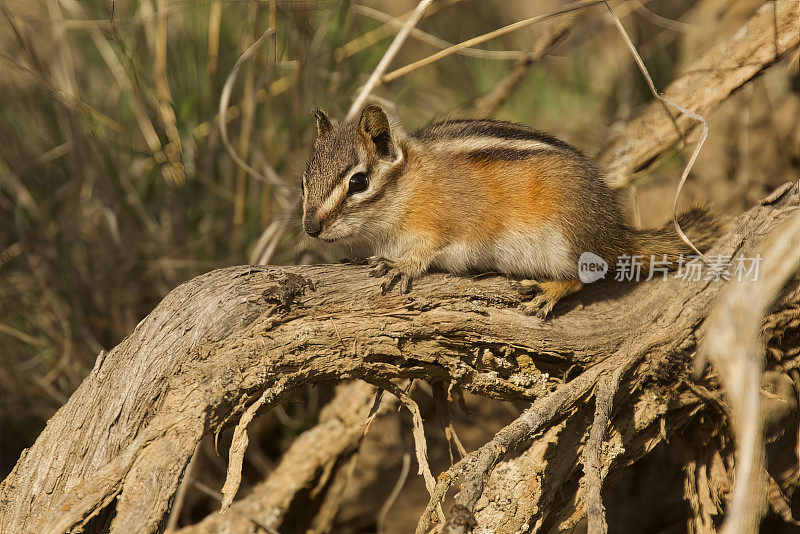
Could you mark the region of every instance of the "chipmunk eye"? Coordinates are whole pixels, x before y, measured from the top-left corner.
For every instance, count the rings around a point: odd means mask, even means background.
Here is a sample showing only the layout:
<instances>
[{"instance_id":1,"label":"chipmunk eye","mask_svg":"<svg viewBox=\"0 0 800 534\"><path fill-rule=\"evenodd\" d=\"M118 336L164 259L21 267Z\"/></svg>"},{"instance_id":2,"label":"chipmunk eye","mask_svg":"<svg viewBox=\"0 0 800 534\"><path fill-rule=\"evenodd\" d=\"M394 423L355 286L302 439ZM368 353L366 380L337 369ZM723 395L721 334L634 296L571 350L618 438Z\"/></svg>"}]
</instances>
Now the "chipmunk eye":
<instances>
[{"instance_id":1,"label":"chipmunk eye","mask_svg":"<svg viewBox=\"0 0 800 534\"><path fill-rule=\"evenodd\" d=\"M348 195L350 195L361 192L367 189L369 181L365 173L356 173L350 177L349 184Z\"/></svg>"},{"instance_id":2,"label":"chipmunk eye","mask_svg":"<svg viewBox=\"0 0 800 534\"><path fill-rule=\"evenodd\" d=\"M301 195L302 196L304 196L304 180L301 179L300 189Z\"/></svg>"}]
</instances>

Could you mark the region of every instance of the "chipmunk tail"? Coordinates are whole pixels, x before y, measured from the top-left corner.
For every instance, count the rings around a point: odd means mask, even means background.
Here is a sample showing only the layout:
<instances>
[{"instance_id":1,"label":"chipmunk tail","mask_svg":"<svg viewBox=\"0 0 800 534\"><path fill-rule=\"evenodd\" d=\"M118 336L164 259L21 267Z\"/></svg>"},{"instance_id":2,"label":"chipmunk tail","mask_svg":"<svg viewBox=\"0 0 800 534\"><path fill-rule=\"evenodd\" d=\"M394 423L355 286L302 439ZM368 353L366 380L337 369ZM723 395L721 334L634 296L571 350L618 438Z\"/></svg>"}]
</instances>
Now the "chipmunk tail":
<instances>
[{"instance_id":1,"label":"chipmunk tail","mask_svg":"<svg viewBox=\"0 0 800 534\"><path fill-rule=\"evenodd\" d=\"M645 261L649 260L652 256L660 261L665 254L668 261L673 262L677 260L679 256L697 254L681 239L672 220L660 228L648 230L637 230L634 237L634 254L643 256ZM677 220L682 230L699 251L704 252L714 243L721 232L721 223L719 217L706 206L694 206L677 216Z\"/></svg>"}]
</instances>

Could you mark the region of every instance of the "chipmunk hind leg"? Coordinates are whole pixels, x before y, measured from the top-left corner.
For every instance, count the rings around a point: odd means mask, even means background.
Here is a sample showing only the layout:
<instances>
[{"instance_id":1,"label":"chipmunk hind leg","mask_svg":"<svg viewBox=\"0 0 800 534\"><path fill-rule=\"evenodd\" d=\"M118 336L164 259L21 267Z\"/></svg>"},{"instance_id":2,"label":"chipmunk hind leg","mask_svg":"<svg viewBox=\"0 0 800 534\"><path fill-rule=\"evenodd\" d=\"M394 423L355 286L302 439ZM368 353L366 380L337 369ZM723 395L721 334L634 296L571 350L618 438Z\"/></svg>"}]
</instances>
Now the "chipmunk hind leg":
<instances>
[{"instance_id":1,"label":"chipmunk hind leg","mask_svg":"<svg viewBox=\"0 0 800 534\"><path fill-rule=\"evenodd\" d=\"M539 294L527 303L522 304L521 309L527 315L534 315L543 319L549 315L555 305L563 298L578 291L582 288L583 284L578 278L572 279L554 280L539 282L528 280L524 280L520 282L520 287L524 288L528 291L534 288L539 289Z\"/></svg>"}]
</instances>

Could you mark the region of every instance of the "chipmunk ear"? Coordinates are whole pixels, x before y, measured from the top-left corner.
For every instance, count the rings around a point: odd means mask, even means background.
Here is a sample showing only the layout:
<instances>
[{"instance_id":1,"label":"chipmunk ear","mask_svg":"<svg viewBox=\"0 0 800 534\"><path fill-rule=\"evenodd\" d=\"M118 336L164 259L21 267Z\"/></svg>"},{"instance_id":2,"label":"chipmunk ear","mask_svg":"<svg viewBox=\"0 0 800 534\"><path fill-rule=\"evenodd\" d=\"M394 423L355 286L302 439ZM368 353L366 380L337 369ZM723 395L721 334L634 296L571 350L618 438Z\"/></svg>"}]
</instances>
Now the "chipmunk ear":
<instances>
[{"instance_id":1,"label":"chipmunk ear","mask_svg":"<svg viewBox=\"0 0 800 534\"><path fill-rule=\"evenodd\" d=\"M390 157L393 159L396 157L396 149L393 140L390 126L388 118L382 108L376 105L368 105L363 110L360 118L359 125L361 131L367 140L373 144L378 155L383 158Z\"/></svg>"},{"instance_id":2,"label":"chipmunk ear","mask_svg":"<svg viewBox=\"0 0 800 534\"><path fill-rule=\"evenodd\" d=\"M318 138L323 137L332 129L332 122L322 109L316 107L312 109L311 114L315 120Z\"/></svg>"}]
</instances>

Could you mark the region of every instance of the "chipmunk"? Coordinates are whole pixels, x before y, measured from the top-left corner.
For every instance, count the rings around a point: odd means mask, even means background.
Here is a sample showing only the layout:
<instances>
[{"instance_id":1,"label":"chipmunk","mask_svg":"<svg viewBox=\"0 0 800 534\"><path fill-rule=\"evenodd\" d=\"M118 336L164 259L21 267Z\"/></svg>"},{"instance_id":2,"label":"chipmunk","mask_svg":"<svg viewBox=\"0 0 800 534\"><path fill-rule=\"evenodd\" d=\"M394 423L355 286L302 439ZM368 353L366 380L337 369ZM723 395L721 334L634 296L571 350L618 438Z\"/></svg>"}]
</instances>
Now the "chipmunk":
<instances>
[{"instance_id":1,"label":"chipmunk","mask_svg":"<svg viewBox=\"0 0 800 534\"><path fill-rule=\"evenodd\" d=\"M671 222L655 230L637 230L625 224L617 197L585 155L567 143L529 127L503 121L462 119L432 123L409 135L377 105L367 105L356 123L335 123L320 108L312 110L318 134L300 186L303 197L303 227L310 236L326 241L358 245L367 248L373 276L383 276L382 291L387 292L398 281L402 294L410 291L411 281L433 268L456 274L496 271L522 280L519 287L526 293L539 293L521 307L524 313L545 318L560 299L579 290L583 285L578 276L578 257L589 250L613 266L620 255L642 255L645 267L650 256L673 258L692 251L679 237ZM680 225L692 229L697 247L710 245L718 224L703 208L693 208L679 217Z\"/></svg>"}]
</instances>

